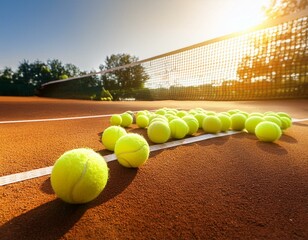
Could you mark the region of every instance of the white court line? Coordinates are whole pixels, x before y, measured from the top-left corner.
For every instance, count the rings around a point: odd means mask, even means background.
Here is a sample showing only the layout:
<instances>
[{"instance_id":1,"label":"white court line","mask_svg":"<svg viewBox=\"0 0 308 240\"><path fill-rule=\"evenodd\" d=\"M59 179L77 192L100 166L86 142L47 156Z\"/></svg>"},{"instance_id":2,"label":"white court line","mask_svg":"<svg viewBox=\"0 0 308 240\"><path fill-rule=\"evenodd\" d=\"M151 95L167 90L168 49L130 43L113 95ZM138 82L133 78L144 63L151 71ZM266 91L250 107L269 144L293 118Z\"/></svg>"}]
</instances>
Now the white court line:
<instances>
[{"instance_id":1,"label":"white court line","mask_svg":"<svg viewBox=\"0 0 308 240\"><path fill-rule=\"evenodd\" d=\"M4 121L0 121L0 124L4 124L21 123L39 122L57 121L71 120L86 119L93 118L108 117L114 115L112 114L107 114L105 115L98 115L84 116L72 117L58 118L40 119L21 120L16 120Z\"/></svg>"},{"instance_id":2,"label":"white court line","mask_svg":"<svg viewBox=\"0 0 308 240\"><path fill-rule=\"evenodd\" d=\"M229 132L214 134L204 134L199 136L193 137L191 137L162 144L158 144L150 146L150 150L151 152L183 145L192 143L209 139L226 136L241 133L240 131L227 131ZM31 179L43 176L48 175L50 174L52 170L52 166L42 168L10 175L0 177L0 186L8 185L9 184ZM116 158L115 154L111 154L109 155L103 156L107 163L108 162L116 160ZM293 118L291 122L297 122L308 121L308 118L301 119L297 119Z\"/></svg>"},{"instance_id":3,"label":"white court line","mask_svg":"<svg viewBox=\"0 0 308 240\"><path fill-rule=\"evenodd\" d=\"M308 118L301 119L293 118L292 117L292 122L297 122L308 121Z\"/></svg>"},{"instance_id":4,"label":"white court line","mask_svg":"<svg viewBox=\"0 0 308 240\"><path fill-rule=\"evenodd\" d=\"M158 144L150 146L150 152L156 151L164 149L192 143L208 139L226 136L241 133L240 131L227 131L229 132L214 134L206 134L194 137L191 137L162 144ZM52 170L52 166L42 168L29 171L0 177L0 186L8 185L9 184L31 179L43 176L48 175L50 174ZM109 155L103 156L107 163L116 160L116 158L115 154L111 154Z\"/></svg>"}]
</instances>

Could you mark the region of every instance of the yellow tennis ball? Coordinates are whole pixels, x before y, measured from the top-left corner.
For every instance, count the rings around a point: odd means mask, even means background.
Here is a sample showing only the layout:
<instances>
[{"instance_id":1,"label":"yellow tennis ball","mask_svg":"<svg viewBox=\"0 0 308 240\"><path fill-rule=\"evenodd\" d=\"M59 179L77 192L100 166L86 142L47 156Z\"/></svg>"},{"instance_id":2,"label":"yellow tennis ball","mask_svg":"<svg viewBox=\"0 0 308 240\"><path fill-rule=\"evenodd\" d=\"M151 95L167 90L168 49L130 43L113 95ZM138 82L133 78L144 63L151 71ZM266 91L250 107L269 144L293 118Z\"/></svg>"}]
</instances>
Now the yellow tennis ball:
<instances>
[{"instance_id":1,"label":"yellow tennis ball","mask_svg":"<svg viewBox=\"0 0 308 240\"><path fill-rule=\"evenodd\" d=\"M188 113L188 112L184 110L181 110L177 112L176 115L181 118L189 114Z\"/></svg>"},{"instance_id":2,"label":"yellow tennis ball","mask_svg":"<svg viewBox=\"0 0 308 240\"><path fill-rule=\"evenodd\" d=\"M182 118L187 124L189 128L188 134L191 135L197 132L199 128L199 123L197 119L193 116L191 115L187 115Z\"/></svg>"},{"instance_id":3,"label":"yellow tennis ball","mask_svg":"<svg viewBox=\"0 0 308 240\"><path fill-rule=\"evenodd\" d=\"M226 111L231 115L241 112L240 111L239 109L233 109Z\"/></svg>"},{"instance_id":4,"label":"yellow tennis ball","mask_svg":"<svg viewBox=\"0 0 308 240\"><path fill-rule=\"evenodd\" d=\"M122 114L121 115L122 121L121 126L124 127L129 127L133 122L133 118L131 114L127 112L126 112Z\"/></svg>"},{"instance_id":5,"label":"yellow tennis ball","mask_svg":"<svg viewBox=\"0 0 308 240\"><path fill-rule=\"evenodd\" d=\"M277 115L281 117L286 117L290 119L291 120L292 120L291 116L287 113L283 112L277 112Z\"/></svg>"},{"instance_id":6,"label":"yellow tennis ball","mask_svg":"<svg viewBox=\"0 0 308 240\"><path fill-rule=\"evenodd\" d=\"M259 112L253 112L249 114L249 117L256 116L262 117L265 115Z\"/></svg>"},{"instance_id":7,"label":"yellow tennis ball","mask_svg":"<svg viewBox=\"0 0 308 240\"><path fill-rule=\"evenodd\" d=\"M261 117L257 115L253 115L253 116L248 117L245 122L245 129L246 129L248 133L255 134L255 129L258 124L263 121L264 121L263 117Z\"/></svg>"},{"instance_id":8,"label":"yellow tennis ball","mask_svg":"<svg viewBox=\"0 0 308 240\"><path fill-rule=\"evenodd\" d=\"M206 111L206 116L216 116L216 112L214 111Z\"/></svg>"},{"instance_id":9,"label":"yellow tennis ball","mask_svg":"<svg viewBox=\"0 0 308 240\"><path fill-rule=\"evenodd\" d=\"M138 111L136 115L138 117L140 115L147 115L147 114L143 109L142 111Z\"/></svg>"},{"instance_id":10,"label":"yellow tennis ball","mask_svg":"<svg viewBox=\"0 0 308 240\"><path fill-rule=\"evenodd\" d=\"M282 125L282 124L279 116L275 117L277 116L271 115L267 115L263 117L264 119L264 120L273 122L276 123L280 128Z\"/></svg>"},{"instance_id":11,"label":"yellow tennis ball","mask_svg":"<svg viewBox=\"0 0 308 240\"><path fill-rule=\"evenodd\" d=\"M124 135L128 134L127 133L124 128L123 128L119 126L111 126L107 128L106 128L103 133L102 136L102 142L106 149L111 150L109 151L114 151L114 148L116 143L118 139Z\"/></svg>"},{"instance_id":12,"label":"yellow tennis ball","mask_svg":"<svg viewBox=\"0 0 308 240\"><path fill-rule=\"evenodd\" d=\"M168 113L164 116L167 118L168 122L172 121L173 119L180 118L174 114L168 114Z\"/></svg>"},{"instance_id":13,"label":"yellow tennis ball","mask_svg":"<svg viewBox=\"0 0 308 240\"><path fill-rule=\"evenodd\" d=\"M231 119L231 128L236 131L241 131L245 128L245 124L247 117L243 114L239 113L235 113L230 117Z\"/></svg>"},{"instance_id":14,"label":"yellow tennis ball","mask_svg":"<svg viewBox=\"0 0 308 240\"><path fill-rule=\"evenodd\" d=\"M220 119L222 125L221 127L221 131L224 132L228 131L230 129L231 125L231 119L229 115L224 113L220 113L216 116Z\"/></svg>"},{"instance_id":15,"label":"yellow tennis ball","mask_svg":"<svg viewBox=\"0 0 308 240\"><path fill-rule=\"evenodd\" d=\"M282 133L281 129L280 128L276 123L269 121L263 121L258 124L255 129L255 133L257 137L260 141L269 142L273 142L277 140L281 137Z\"/></svg>"},{"instance_id":16,"label":"yellow tennis ball","mask_svg":"<svg viewBox=\"0 0 308 240\"><path fill-rule=\"evenodd\" d=\"M137 115L136 122L137 126L140 128L144 128L148 127L149 123L149 118L145 115L139 115L138 117Z\"/></svg>"},{"instance_id":17,"label":"yellow tennis ball","mask_svg":"<svg viewBox=\"0 0 308 240\"><path fill-rule=\"evenodd\" d=\"M171 130L170 129L169 124L163 121L155 121L149 125L147 130L147 134L150 140L154 143L163 143L167 142L170 138L171 134Z\"/></svg>"},{"instance_id":18,"label":"yellow tennis ball","mask_svg":"<svg viewBox=\"0 0 308 240\"><path fill-rule=\"evenodd\" d=\"M121 115L119 114L115 114L111 116L110 119L110 124L116 126L117 126L121 125L122 121Z\"/></svg>"},{"instance_id":19,"label":"yellow tennis ball","mask_svg":"<svg viewBox=\"0 0 308 240\"><path fill-rule=\"evenodd\" d=\"M161 115L165 115L166 114L166 110L164 109L159 109L155 111L155 114Z\"/></svg>"},{"instance_id":20,"label":"yellow tennis ball","mask_svg":"<svg viewBox=\"0 0 308 240\"><path fill-rule=\"evenodd\" d=\"M149 150L149 145L145 139L141 135L133 133L129 133L129 134L123 136L116 142L115 149L115 154L119 163L123 166L126 167L131 168L135 168L139 167L145 163L149 157L150 149Z\"/></svg>"},{"instance_id":21,"label":"yellow tennis ball","mask_svg":"<svg viewBox=\"0 0 308 240\"><path fill-rule=\"evenodd\" d=\"M281 129L284 130L288 128L291 127L292 123L291 119L287 117L282 116L281 118L280 116L281 124L282 122Z\"/></svg>"},{"instance_id":22,"label":"yellow tennis ball","mask_svg":"<svg viewBox=\"0 0 308 240\"><path fill-rule=\"evenodd\" d=\"M187 124L183 119L179 118L180 119L175 119L170 122L169 125L171 132L171 137L177 139L181 139L185 137L188 133L189 132L189 128Z\"/></svg>"},{"instance_id":23,"label":"yellow tennis ball","mask_svg":"<svg viewBox=\"0 0 308 240\"><path fill-rule=\"evenodd\" d=\"M75 204L86 203L91 201L97 197L102 192L106 185L108 180L108 174L109 170L103 157L92 149L80 148L65 152L55 163L52 170L50 179L52 187L57 196L66 202Z\"/></svg>"},{"instance_id":24,"label":"yellow tennis ball","mask_svg":"<svg viewBox=\"0 0 308 240\"><path fill-rule=\"evenodd\" d=\"M163 121L167 123L168 123L168 120L165 116L157 114L157 115L150 116L152 117L149 119L150 124L155 121Z\"/></svg>"},{"instance_id":25,"label":"yellow tennis ball","mask_svg":"<svg viewBox=\"0 0 308 240\"><path fill-rule=\"evenodd\" d=\"M220 132L222 127L222 125L221 121L218 117L213 115L209 115L204 118L202 125L203 130L207 133L211 133L215 134Z\"/></svg>"},{"instance_id":26,"label":"yellow tennis ball","mask_svg":"<svg viewBox=\"0 0 308 240\"><path fill-rule=\"evenodd\" d=\"M129 110L130 111L126 111L125 113L129 113L132 117L133 118L133 122L131 123L135 123L136 121L135 115L134 112Z\"/></svg>"},{"instance_id":27,"label":"yellow tennis ball","mask_svg":"<svg viewBox=\"0 0 308 240\"><path fill-rule=\"evenodd\" d=\"M203 113L198 113L195 115L194 116L197 120L199 124L199 128L202 128L203 121L204 119L207 115L206 115Z\"/></svg>"}]
</instances>

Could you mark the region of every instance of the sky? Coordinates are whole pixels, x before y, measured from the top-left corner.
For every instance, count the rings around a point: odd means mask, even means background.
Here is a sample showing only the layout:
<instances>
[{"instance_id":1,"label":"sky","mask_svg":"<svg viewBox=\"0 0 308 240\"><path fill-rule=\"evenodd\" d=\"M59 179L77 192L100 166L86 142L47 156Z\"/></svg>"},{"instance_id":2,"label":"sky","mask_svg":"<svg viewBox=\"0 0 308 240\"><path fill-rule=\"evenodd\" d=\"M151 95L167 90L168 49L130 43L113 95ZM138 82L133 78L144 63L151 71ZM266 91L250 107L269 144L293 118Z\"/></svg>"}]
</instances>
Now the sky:
<instances>
[{"instance_id":1,"label":"sky","mask_svg":"<svg viewBox=\"0 0 308 240\"><path fill-rule=\"evenodd\" d=\"M99 65L104 63L106 57L112 54L125 53L133 55L141 60L221 36L246 29L259 24L264 18L261 8L262 5L267 4L268 0L0 0L1 11L0 18L0 69L11 67L14 71L23 59L32 62L38 60L45 62L49 59L59 59L63 64L72 63L84 71L99 71Z\"/></svg>"}]
</instances>

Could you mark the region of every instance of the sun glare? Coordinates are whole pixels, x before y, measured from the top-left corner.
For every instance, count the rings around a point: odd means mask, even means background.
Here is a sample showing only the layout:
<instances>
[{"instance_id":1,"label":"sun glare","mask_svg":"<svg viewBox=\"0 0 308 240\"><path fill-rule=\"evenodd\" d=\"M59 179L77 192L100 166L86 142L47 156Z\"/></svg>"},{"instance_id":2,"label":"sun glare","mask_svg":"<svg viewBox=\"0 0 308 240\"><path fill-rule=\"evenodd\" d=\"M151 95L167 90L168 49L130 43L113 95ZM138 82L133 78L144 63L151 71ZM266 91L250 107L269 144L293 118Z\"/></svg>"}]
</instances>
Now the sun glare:
<instances>
[{"instance_id":1,"label":"sun glare","mask_svg":"<svg viewBox=\"0 0 308 240\"><path fill-rule=\"evenodd\" d=\"M265 16L262 10L262 6L267 6L270 0L257 0L259 1L251 0L236 0L228 2L226 5L224 5L222 10L224 14L222 18L217 21L217 26L221 35L227 34L231 33L245 30L249 28L257 25L261 23L265 20Z\"/></svg>"}]
</instances>

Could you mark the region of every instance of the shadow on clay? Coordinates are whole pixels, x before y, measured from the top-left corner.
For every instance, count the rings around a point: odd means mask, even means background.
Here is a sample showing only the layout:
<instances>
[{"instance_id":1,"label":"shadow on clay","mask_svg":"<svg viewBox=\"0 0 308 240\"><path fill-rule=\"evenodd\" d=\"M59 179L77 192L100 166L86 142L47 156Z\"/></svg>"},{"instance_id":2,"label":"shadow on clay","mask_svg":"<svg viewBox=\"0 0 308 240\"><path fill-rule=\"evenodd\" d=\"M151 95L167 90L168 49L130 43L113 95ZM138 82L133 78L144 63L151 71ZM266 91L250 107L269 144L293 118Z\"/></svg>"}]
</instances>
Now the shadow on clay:
<instances>
[{"instance_id":1,"label":"shadow on clay","mask_svg":"<svg viewBox=\"0 0 308 240\"><path fill-rule=\"evenodd\" d=\"M288 151L284 148L278 144L273 142L265 142L257 141L256 144L258 148L265 152L276 155L284 155L288 154Z\"/></svg>"}]
</instances>

